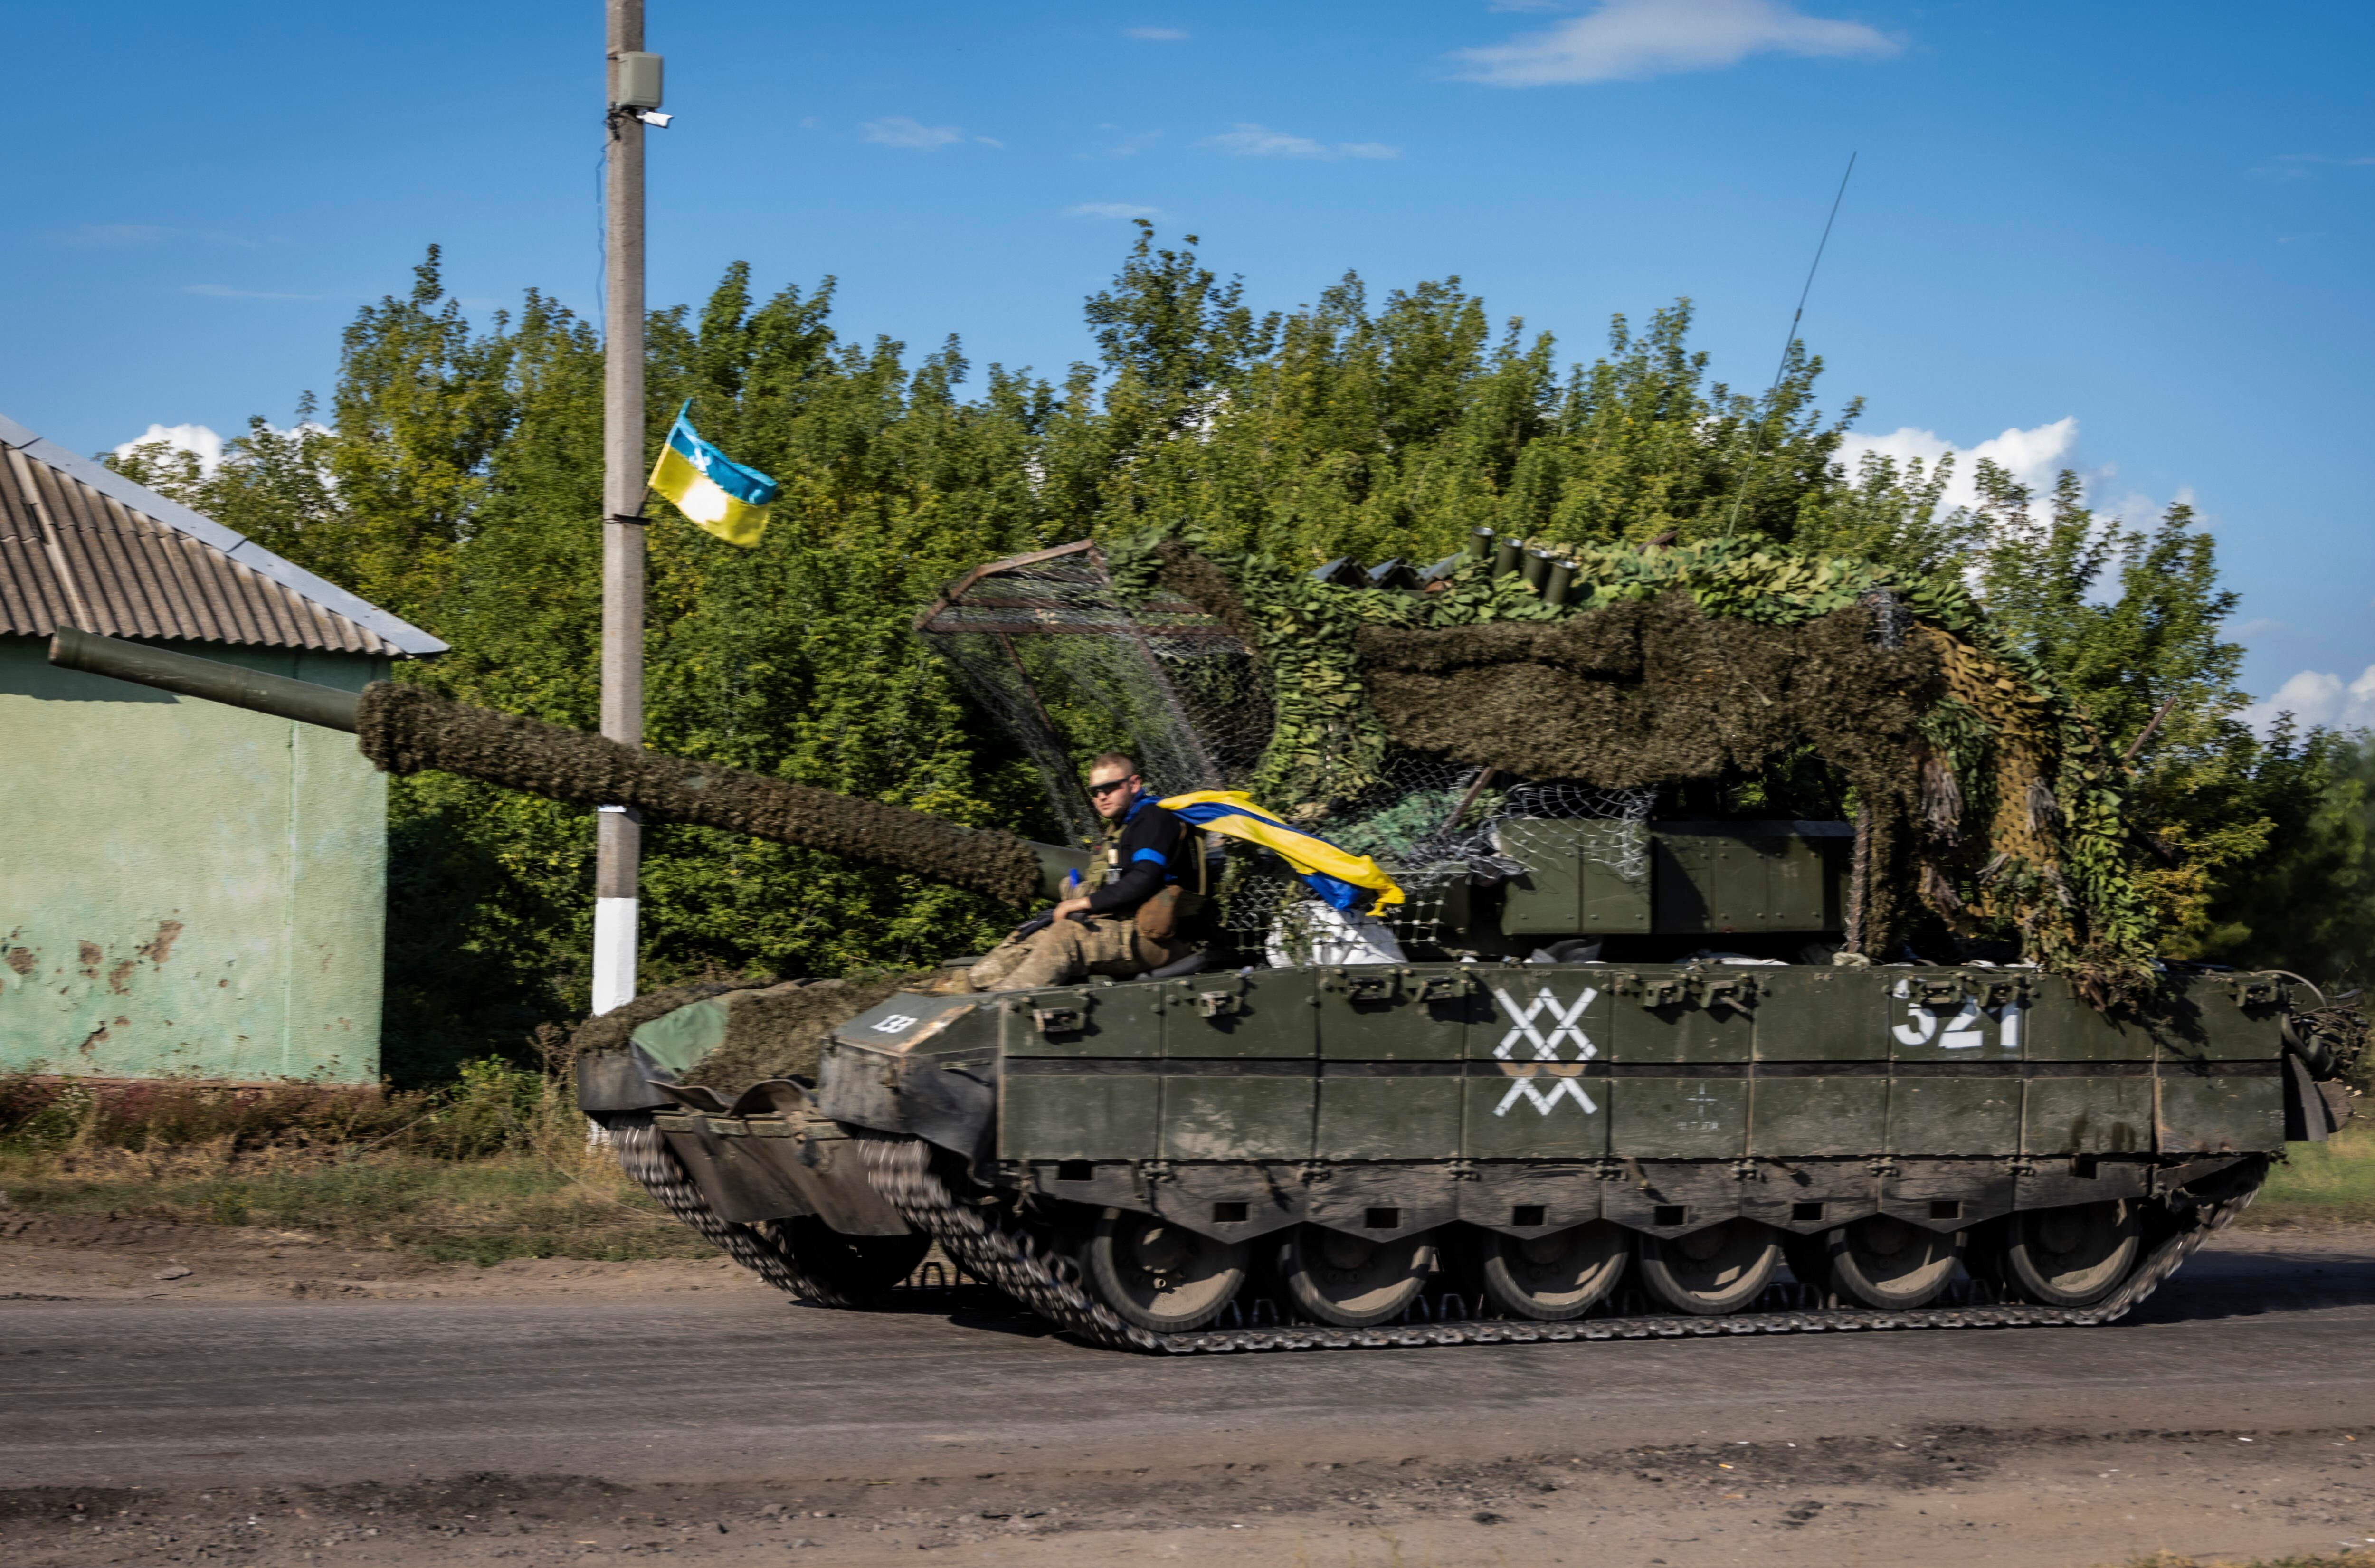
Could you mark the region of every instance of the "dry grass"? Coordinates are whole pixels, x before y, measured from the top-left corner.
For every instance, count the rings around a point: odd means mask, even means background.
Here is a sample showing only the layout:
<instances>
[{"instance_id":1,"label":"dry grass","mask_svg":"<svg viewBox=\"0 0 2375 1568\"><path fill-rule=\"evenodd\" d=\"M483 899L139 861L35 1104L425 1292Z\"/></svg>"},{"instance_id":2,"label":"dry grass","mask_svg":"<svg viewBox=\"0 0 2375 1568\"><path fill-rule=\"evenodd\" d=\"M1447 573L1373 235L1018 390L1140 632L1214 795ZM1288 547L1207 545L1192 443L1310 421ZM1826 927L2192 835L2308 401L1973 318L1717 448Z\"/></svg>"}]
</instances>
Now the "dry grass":
<instances>
[{"instance_id":1,"label":"dry grass","mask_svg":"<svg viewBox=\"0 0 2375 1568\"><path fill-rule=\"evenodd\" d=\"M2288 1160L2276 1165L2256 1200L2237 1223L2256 1228L2297 1228L2375 1224L2375 1123L2357 1117L2326 1143L2291 1145Z\"/></svg>"},{"instance_id":2,"label":"dry grass","mask_svg":"<svg viewBox=\"0 0 2375 1568\"><path fill-rule=\"evenodd\" d=\"M171 1082L119 1090L49 1080L0 1080L0 1202L18 1212L266 1226L484 1266L523 1256L606 1259L706 1256L711 1249L666 1216L602 1149L590 1148L567 1079L488 1062L472 1064L450 1090L399 1095L305 1085L238 1091Z\"/></svg>"}]
</instances>

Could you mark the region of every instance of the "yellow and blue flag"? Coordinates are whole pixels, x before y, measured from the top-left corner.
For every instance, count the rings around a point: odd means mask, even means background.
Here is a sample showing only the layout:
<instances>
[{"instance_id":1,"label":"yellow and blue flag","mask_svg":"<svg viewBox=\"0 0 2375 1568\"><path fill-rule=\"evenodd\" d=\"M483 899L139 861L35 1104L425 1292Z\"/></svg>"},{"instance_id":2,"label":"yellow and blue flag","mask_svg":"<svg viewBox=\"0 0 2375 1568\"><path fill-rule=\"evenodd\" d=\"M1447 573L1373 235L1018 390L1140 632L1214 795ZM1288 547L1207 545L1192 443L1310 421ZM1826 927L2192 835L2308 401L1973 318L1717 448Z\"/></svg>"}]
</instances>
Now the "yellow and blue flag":
<instances>
[{"instance_id":1,"label":"yellow and blue flag","mask_svg":"<svg viewBox=\"0 0 2375 1568\"><path fill-rule=\"evenodd\" d=\"M1370 857L1356 856L1319 838L1282 823L1239 792L1202 791L1159 800L1156 805L1200 829L1247 841L1278 855L1323 901L1339 910L1352 914L1365 890L1378 894L1368 913L1374 915L1404 900L1403 890Z\"/></svg>"},{"instance_id":2,"label":"yellow and blue flag","mask_svg":"<svg viewBox=\"0 0 2375 1568\"><path fill-rule=\"evenodd\" d=\"M689 420L689 399L673 423L649 480L649 488L672 502L691 522L731 544L749 548L759 545L770 507L780 494L780 485L768 476L734 462L696 433Z\"/></svg>"}]
</instances>

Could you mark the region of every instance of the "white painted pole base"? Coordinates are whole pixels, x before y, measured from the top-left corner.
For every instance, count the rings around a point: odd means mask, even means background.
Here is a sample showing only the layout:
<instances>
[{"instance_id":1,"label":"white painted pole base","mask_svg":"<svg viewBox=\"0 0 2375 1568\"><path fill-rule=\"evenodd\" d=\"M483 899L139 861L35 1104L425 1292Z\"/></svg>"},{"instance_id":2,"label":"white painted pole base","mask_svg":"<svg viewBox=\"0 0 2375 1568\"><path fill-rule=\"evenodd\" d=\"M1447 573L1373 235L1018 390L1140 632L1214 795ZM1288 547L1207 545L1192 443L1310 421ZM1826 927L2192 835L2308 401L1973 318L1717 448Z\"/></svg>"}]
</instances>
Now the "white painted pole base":
<instances>
[{"instance_id":1,"label":"white painted pole base","mask_svg":"<svg viewBox=\"0 0 2375 1568\"><path fill-rule=\"evenodd\" d=\"M596 900L591 1011L597 1017L634 999L637 983L639 899L631 897L602 897Z\"/></svg>"}]
</instances>

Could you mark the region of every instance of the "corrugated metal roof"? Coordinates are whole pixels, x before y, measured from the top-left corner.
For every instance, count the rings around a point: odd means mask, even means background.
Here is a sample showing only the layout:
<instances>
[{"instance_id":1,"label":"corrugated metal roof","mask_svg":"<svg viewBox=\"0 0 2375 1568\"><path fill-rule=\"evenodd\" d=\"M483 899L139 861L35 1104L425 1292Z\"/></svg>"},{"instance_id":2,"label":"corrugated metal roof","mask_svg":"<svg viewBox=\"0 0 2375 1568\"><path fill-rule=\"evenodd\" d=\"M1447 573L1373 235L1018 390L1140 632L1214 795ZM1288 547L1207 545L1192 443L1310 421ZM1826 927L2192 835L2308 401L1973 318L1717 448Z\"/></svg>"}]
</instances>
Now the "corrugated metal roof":
<instances>
[{"instance_id":1,"label":"corrugated metal roof","mask_svg":"<svg viewBox=\"0 0 2375 1568\"><path fill-rule=\"evenodd\" d=\"M0 417L0 633L47 635L62 624L115 636L424 656L446 651L443 642L271 553L228 528Z\"/></svg>"}]
</instances>

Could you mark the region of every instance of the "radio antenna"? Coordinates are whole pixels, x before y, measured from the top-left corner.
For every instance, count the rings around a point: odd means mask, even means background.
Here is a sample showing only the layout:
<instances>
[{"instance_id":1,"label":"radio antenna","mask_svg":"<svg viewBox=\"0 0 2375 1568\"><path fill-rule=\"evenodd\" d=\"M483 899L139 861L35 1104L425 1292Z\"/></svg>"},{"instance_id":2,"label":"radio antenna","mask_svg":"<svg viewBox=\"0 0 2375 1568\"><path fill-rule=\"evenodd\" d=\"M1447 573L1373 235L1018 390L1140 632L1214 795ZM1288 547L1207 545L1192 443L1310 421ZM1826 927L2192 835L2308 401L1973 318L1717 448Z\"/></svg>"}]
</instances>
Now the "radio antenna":
<instances>
[{"instance_id":1,"label":"radio antenna","mask_svg":"<svg viewBox=\"0 0 2375 1568\"><path fill-rule=\"evenodd\" d=\"M1796 344L1803 312L1859 154L1852 151L1834 199L1801 293L1766 401L1769 402L1787 371L1791 350ZM1736 490L1724 532L1727 536L1732 532L1746 489L1761 454L1763 429L1760 422L1748 466Z\"/></svg>"}]
</instances>

